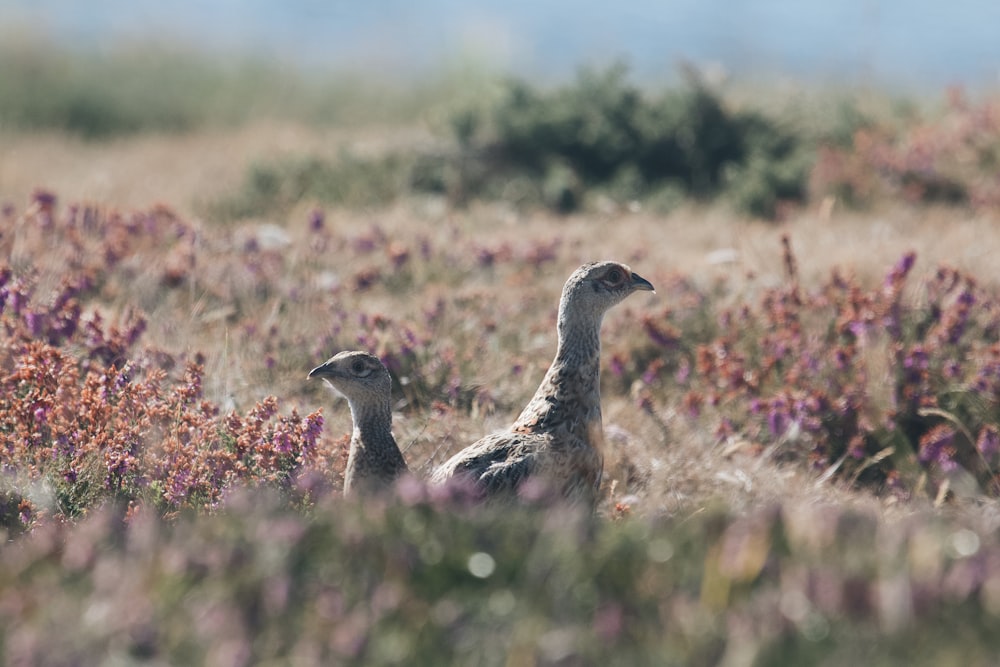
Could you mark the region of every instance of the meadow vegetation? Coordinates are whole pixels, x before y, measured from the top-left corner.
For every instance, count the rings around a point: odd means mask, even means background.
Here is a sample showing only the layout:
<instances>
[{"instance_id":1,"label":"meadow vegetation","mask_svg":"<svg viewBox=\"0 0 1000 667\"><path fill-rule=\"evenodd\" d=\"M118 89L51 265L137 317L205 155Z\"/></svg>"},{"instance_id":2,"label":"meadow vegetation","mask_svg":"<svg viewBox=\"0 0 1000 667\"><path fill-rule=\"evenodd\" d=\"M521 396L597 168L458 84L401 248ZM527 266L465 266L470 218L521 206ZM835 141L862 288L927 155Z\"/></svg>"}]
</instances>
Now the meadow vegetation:
<instances>
[{"instance_id":1,"label":"meadow vegetation","mask_svg":"<svg viewBox=\"0 0 1000 667\"><path fill-rule=\"evenodd\" d=\"M876 108L859 97L806 117L804 107L755 105L692 76L659 94L632 85L621 68L587 73L559 87L508 81L472 104L410 92L411 112L432 129L386 129L400 110L338 116L339 93L267 69L213 68L194 58L82 60L3 47L18 66L0 70L0 653L7 664L401 664L656 664L701 665L994 664L1000 648L993 629L1000 614L1000 288L996 261L1000 106L952 91L938 108ZM364 502L340 498L350 423L346 405L305 375L339 349L365 349L381 356L394 378L394 431L418 479L463 446L510 422L534 390L554 352L556 304L563 281L578 264L601 257L627 261L658 289L632 297L605 317L602 385L607 452L600 506L593 517L559 507L469 508L457 497L407 478L385 498ZM103 83L109 72L140 87L154 62L167 69L162 98ZM96 164L111 184L106 192L89 180Z\"/></svg>"}]
</instances>

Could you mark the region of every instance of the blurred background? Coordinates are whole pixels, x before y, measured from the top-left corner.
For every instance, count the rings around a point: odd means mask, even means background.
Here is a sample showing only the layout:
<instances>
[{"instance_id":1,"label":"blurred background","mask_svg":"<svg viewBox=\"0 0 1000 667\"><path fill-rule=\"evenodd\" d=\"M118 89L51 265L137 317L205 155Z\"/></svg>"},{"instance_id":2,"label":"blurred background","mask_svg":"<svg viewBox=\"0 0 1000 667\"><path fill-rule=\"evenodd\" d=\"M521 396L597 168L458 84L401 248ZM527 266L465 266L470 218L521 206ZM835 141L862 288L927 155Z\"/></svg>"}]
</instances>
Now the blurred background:
<instances>
[{"instance_id":1,"label":"blurred background","mask_svg":"<svg viewBox=\"0 0 1000 667\"><path fill-rule=\"evenodd\" d=\"M100 0L84 3L67 0L5 0L0 6L3 39L39 39L56 48L95 52L126 43L156 42L215 55L273 58L303 67L334 67L404 78L432 71L459 58L473 58L495 69L520 76L566 79L580 66L624 59L638 79L659 81L674 75L675 63L682 58L703 67L715 67L739 77L785 77L810 82L873 85L922 90L957 83L976 88L1000 84L1000 3L983 0L913 0L906 2L859 0L824 2L693 0L633 0L616 4L562 0L540 3L517 0L430 0L419 3L390 0L366 3L299 0L277 3L262 0L181 0L170 3L123 0Z\"/></svg>"},{"instance_id":2,"label":"blurred background","mask_svg":"<svg viewBox=\"0 0 1000 667\"><path fill-rule=\"evenodd\" d=\"M490 199L523 209L540 204L560 212L642 206L665 213L684 201L725 199L738 214L781 220L795 207L829 198L859 208L885 198L991 207L1000 203L1000 111L995 97L1000 85L1000 3L971 0L898 2L855 0L837 2L637 0L622 3L429 0L418 5L394 0L375 2L184 0L168 4L138 1L5 0L0 12L0 199L19 202L38 184L80 197L138 205L161 199L214 219L281 215L304 204L378 206L414 194L444 195L452 205ZM133 144L133 152L94 153L97 140L169 136L166 144ZM82 152L63 142L47 153L32 132L92 141ZM173 139L198 136L182 148Z\"/></svg>"}]
</instances>

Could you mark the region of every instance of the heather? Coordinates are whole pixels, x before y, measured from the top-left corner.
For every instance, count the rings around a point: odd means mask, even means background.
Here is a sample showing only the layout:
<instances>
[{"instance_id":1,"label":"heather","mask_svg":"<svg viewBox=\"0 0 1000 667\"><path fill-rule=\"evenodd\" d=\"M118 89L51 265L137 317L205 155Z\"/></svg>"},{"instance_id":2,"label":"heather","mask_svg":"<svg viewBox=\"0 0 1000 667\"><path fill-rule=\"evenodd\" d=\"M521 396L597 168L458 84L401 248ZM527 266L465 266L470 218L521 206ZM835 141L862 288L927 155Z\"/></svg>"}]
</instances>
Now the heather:
<instances>
[{"instance_id":1,"label":"heather","mask_svg":"<svg viewBox=\"0 0 1000 667\"><path fill-rule=\"evenodd\" d=\"M707 281L654 266L648 273L659 291L605 322L604 385L609 451L603 500L594 518L536 506L497 515L407 480L386 500L360 504L338 498L349 420L329 394L305 383L307 369L337 349L363 348L381 355L394 377L397 434L417 475L520 408L552 352L537 337L551 334L558 284L577 258L573 238L483 234L453 220L444 234L398 223L415 212L388 211L380 224L314 208L285 225L205 226L162 205L136 211L60 202L55 193L38 189L23 207L6 207L3 272L3 524L8 537L0 609L7 619L1 643L9 662L62 662L75 655L142 661L252 663L290 658L309 665L356 658L383 665L414 657L461 664L523 654L546 664L570 661L712 663L739 654L758 664L822 660L841 665L863 654L875 662L989 661L988 619L996 615L995 540L987 518L963 509L997 494L998 311L994 284L945 265L927 267L907 252L873 279L833 266L825 278L803 278L792 232L768 250L778 269L769 281L729 272ZM880 521L855 500L838 507L821 495L800 507L773 499L728 499L732 487L796 469L814 486L911 508L891 522ZM736 467L684 479L699 455ZM39 639L81 616L88 621L56 642ZM636 245L624 254L637 268L650 261ZM539 296L529 286L553 273ZM939 513L953 505L958 521Z\"/></svg>"},{"instance_id":2,"label":"heather","mask_svg":"<svg viewBox=\"0 0 1000 667\"><path fill-rule=\"evenodd\" d=\"M993 664L1000 599L996 509L1000 483L1000 282L996 278L996 101L953 90L926 106L871 107L862 96L821 109L767 106L695 78L661 94L634 86L614 67L549 87L509 81L491 95L430 105L431 127L390 129L330 115L330 126L280 109L258 117L190 116L191 122L92 133L54 122L38 134L4 118L0 172L0 652L6 664L728 664ZM594 516L540 503L499 510L471 506L460 490L427 488L419 481L456 450L513 421L553 357L558 290L577 265L603 257L626 262L656 286L609 311L601 332L606 473ZM347 404L305 374L334 353L348 348L375 352L393 375L393 431L414 474L376 501L341 496L350 422Z\"/></svg>"},{"instance_id":3,"label":"heather","mask_svg":"<svg viewBox=\"0 0 1000 667\"><path fill-rule=\"evenodd\" d=\"M355 504L331 497L305 515L258 491L233 493L223 514L166 521L146 512L124 521L121 511L101 511L72 528L50 526L4 549L0 583L0 643L9 664L52 664L104 662L243 665L273 662L312 665L352 662L368 664L504 664L511 660L542 664L830 664L991 664L997 648L994 628L1000 590L996 573L1000 552L995 533L925 515L891 525L838 508L758 508L740 517L713 509L696 522L684 517L606 520L561 512L540 514L523 508L502 512L470 511L402 487L396 500Z\"/></svg>"},{"instance_id":4,"label":"heather","mask_svg":"<svg viewBox=\"0 0 1000 667\"><path fill-rule=\"evenodd\" d=\"M560 243L488 246L456 230L444 247L424 235L390 237L378 224L348 235L329 228L323 210L312 210L295 235L266 225L250 230L205 229L162 207L145 212L122 213L90 206L59 207L54 194L38 190L26 211L8 210L10 263L1 274L4 331L4 467L18 485L41 485L52 504L12 498L5 522L16 526L46 511L73 518L109 498L173 508L212 509L228 486L249 481L288 486L303 473L328 464L326 449L317 446L323 422L320 410L298 409L301 387L278 398L259 389L275 377L283 387L333 350L357 347L378 353L391 371L405 413L432 411L439 419L515 408L475 370L477 349L514 345L500 338L496 320L505 307L487 303L484 290L449 289L502 274L517 281L560 261ZM946 496L952 483L993 496L998 488L1000 312L994 292L956 269L941 265L917 282L914 253L903 255L878 284L865 284L836 267L816 286L801 285L792 240L772 250L783 267L782 282L734 302L736 286L720 280L706 290L685 276L660 274L657 302L607 326L605 393L621 396L658 423L670 418L718 443L732 441L770 457L792 460L842 482L883 494ZM201 328L221 330L247 366L248 383L242 396L205 392L206 352L179 344L171 325L150 341L144 303L159 317L201 311ZM28 262L54 234L64 240L41 267ZM334 274L322 261L333 251L355 256ZM414 294L409 308L387 310L380 298ZM281 322L308 314L308 324L286 328ZM217 380L231 382L231 367L220 366ZM510 370L518 374L521 357L515 353Z\"/></svg>"}]
</instances>

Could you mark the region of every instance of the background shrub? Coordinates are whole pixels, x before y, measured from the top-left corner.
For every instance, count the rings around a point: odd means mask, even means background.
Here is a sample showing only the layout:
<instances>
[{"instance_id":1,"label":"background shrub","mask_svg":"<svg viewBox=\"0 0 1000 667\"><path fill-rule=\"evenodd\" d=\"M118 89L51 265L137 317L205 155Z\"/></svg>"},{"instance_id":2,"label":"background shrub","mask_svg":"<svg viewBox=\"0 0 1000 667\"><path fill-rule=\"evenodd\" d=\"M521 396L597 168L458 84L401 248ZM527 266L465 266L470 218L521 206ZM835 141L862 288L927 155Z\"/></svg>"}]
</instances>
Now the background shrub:
<instances>
[{"instance_id":1,"label":"background shrub","mask_svg":"<svg viewBox=\"0 0 1000 667\"><path fill-rule=\"evenodd\" d=\"M620 200L644 199L668 188L678 189L688 196L705 199L719 195L726 187L734 189L733 203L743 212L766 217L773 216L779 201L803 201L809 162L799 138L759 112L730 110L719 95L693 77L680 88L653 98L628 82L623 65L601 71L583 70L574 84L543 92L523 81L511 81L500 99L472 122L468 110L459 111L453 126L460 144L480 148L474 155L490 160L496 170L485 179L510 179L522 173L542 186L541 199L561 212L575 209L583 203L581 193L593 188ZM488 183L478 185L483 189L496 188Z\"/></svg>"}]
</instances>

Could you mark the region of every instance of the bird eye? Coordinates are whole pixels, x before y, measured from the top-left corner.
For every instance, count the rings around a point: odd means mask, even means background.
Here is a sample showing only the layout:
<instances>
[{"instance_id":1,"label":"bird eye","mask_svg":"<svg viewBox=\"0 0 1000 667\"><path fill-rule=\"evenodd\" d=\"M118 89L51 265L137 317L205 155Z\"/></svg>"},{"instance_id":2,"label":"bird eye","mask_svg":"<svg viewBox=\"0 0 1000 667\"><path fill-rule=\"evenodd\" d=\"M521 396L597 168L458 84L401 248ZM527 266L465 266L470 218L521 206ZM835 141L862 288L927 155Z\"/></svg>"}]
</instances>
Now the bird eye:
<instances>
[{"instance_id":1,"label":"bird eye","mask_svg":"<svg viewBox=\"0 0 1000 667\"><path fill-rule=\"evenodd\" d=\"M365 364L360 360L355 360L351 367L352 371L357 375L367 375Z\"/></svg>"},{"instance_id":2,"label":"bird eye","mask_svg":"<svg viewBox=\"0 0 1000 667\"><path fill-rule=\"evenodd\" d=\"M613 268L607 273L606 277L607 281L613 284L617 284L623 281L624 275L622 271L617 268Z\"/></svg>"}]
</instances>

